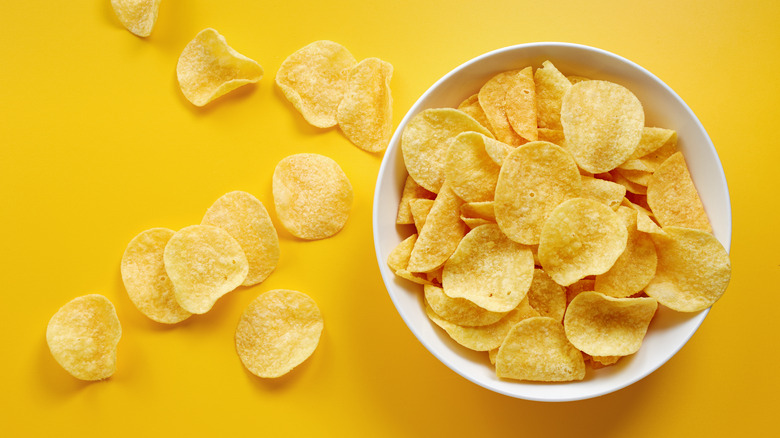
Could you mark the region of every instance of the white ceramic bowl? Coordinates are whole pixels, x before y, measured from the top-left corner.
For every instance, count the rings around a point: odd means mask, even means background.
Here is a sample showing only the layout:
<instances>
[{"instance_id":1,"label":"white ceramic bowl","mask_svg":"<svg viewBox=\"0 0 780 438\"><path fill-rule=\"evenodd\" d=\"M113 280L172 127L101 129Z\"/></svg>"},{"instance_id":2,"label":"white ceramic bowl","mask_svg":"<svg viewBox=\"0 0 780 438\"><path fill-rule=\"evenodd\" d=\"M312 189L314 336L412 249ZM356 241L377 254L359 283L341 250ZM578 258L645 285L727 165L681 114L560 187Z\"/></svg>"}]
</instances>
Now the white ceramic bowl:
<instances>
[{"instance_id":1,"label":"white ceramic bowl","mask_svg":"<svg viewBox=\"0 0 780 438\"><path fill-rule=\"evenodd\" d=\"M490 52L464 63L447 74L426 91L405 115L391 140L380 169L375 191L373 218L375 249L381 273L388 292L399 313L411 331L430 352L451 369L467 379L492 391L523 399L545 401L570 401L595 397L621 389L645 377L665 363L682 348L704 320L709 310L691 314L674 312L660 306L658 314L651 324L641 349L635 354L620 361L618 365L594 371L589 369L583 381L564 383L531 383L498 379L485 353L472 352L457 344L426 317L421 286L396 277L386 265L387 257L396 244L410 234L413 226L397 226L395 220L399 201L406 174L401 151L401 133L411 118L423 109L441 107L455 107L466 98L478 91L482 84L499 72L530 66L539 67L543 61L549 60L563 73L613 81L626 87L636 94L644 106L647 126L658 126L677 130L681 147L712 224L715 235L728 250L731 237L731 207L725 176L716 151L704 128L690 109L678 95L653 74L633 62L600 49L567 43L532 43L508 47Z\"/></svg>"}]
</instances>

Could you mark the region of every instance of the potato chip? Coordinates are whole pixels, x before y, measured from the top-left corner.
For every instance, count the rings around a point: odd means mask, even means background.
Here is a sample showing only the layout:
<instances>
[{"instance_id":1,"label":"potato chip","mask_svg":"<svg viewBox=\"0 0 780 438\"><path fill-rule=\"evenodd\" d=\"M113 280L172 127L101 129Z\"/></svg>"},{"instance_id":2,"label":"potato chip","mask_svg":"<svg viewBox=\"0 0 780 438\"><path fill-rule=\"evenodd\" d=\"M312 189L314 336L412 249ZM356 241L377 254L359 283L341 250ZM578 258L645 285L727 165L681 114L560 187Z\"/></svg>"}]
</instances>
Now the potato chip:
<instances>
[{"instance_id":1,"label":"potato chip","mask_svg":"<svg viewBox=\"0 0 780 438\"><path fill-rule=\"evenodd\" d=\"M631 91L617 84L605 81L593 80L574 84L564 97L561 109L561 122L567 144L567 149L580 167L594 174L609 171L626 161L636 150L642 135L644 124L644 113L641 103Z\"/></svg>"},{"instance_id":2,"label":"potato chip","mask_svg":"<svg viewBox=\"0 0 780 438\"><path fill-rule=\"evenodd\" d=\"M421 231L433 205L434 200L426 199L412 199L409 201L410 209L411 213L414 220L414 223L418 233Z\"/></svg>"},{"instance_id":3,"label":"potato chip","mask_svg":"<svg viewBox=\"0 0 780 438\"><path fill-rule=\"evenodd\" d=\"M460 208L462 216L473 218L480 218L495 223L496 217L495 219L494 201L486 201L484 202L470 202L462 204Z\"/></svg>"},{"instance_id":4,"label":"potato chip","mask_svg":"<svg viewBox=\"0 0 780 438\"><path fill-rule=\"evenodd\" d=\"M575 198L562 203L551 213L542 230L539 246L539 258L543 268L552 279L562 286L567 286L589 275L599 275L610 269L626 248L628 233L622 221L615 212L603 204L593 200L581 198Z\"/></svg>"},{"instance_id":5,"label":"potato chip","mask_svg":"<svg viewBox=\"0 0 780 438\"><path fill-rule=\"evenodd\" d=\"M496 358L499 348L495 348L488 351L488 354L489 360L492 365L495 365L496 361Z\"/></svg>"},{"instance_id":6,"label":"potato chip","mask_svg":"<svg viewBox=\"0 0 780 438\"><path fill-rule=\"evenodd\" d=\"M647 187L633 182L624 177L621 173L615 170L611 174L612 180L616 183L621 185L625 188L627 192L639 195L645 195L647 192Z\"/></svg>"},{"instance_id":7,"label":"potato chip","mask_svg":"<svg viewBox=\"0 0 780 438\"><path fill-rule=\"evenodd\" d=\"M587 355L586 362L589 360L590 364L593 369L599 369L616 364L622 356L593 356Z\"/></svg>"},{"instance_id":8,"label":"potato chip","mask_svg":"<svg viewBox=\"0 0 780 438\"><path fill-rule=\"evenodd\" d=\"M562 323L567 304L567 297L565 288L559 285L554 281L541 269L535 269L530 289L527 296L530 304L541 316L550 317Z\"/></svg>"},{"instance_id":9,"label":"potato chip","mask_svg":"<svg viewBox=\"0 0 780 438\"><path fill-rule=\"evenodd\" d=\"M347 80L349 72L357 63L351 53L341 45L332 41L322 40L312 43L296 51L283 61L276 75L275 82L286 98L301 114L307 122L316 127L327 128L337 125L338 121L337 115L339 106L348 87Z\"/></svg>"},{"instance_id":10,"label":"potato chip","mask_svg":"<svg viewBox=\"0 0 780 438\"><path fill-rule=\"evenodd\" d=\"M111 0L112 7L117 17L125 28L135 35L142 37L146 37L150 35L157 19L159 7L161 0Z\"/></svg>"},{"instance_id":11,"label":"potato chip","mask_svg":"<svg viewBox=\"0 0 780 438\"><path fill-rule=\"evenodd\" d=\"M580 82L591 80L591 79L586 77L575 75L568 75L567 78L570 82L573 85Z\"/></svg>"},{"instance_id":12,"label":"potato chip","mask_svg":"<svg viewBox=\"0 0 780 438\"><path fill-rule=\"evenodd\" d=\"M183 309L176 300L173 284L167 274L164 263L163 256L166 245L175 232L165 228L154 228L145 231L134 237L128 245L123 255L121 263L121 273L124 285L130 299L137 309L149 318L160 323L175 324L188 318L192 314Z\"/></svg>"},{"instance_id":13,"label":"potato chip","mask_svg":"<svg viewBox=\"0 0 780 438\"><path fill-rule=\"evenodd\" d=\"M490 125L486 115L479 102L478 98L478 94L474 94L462 102L457 108L459 110L467 114L476 120L481 125L486 129L490 130Z\"/></svg>"},{"instance_id":14,"label":"potato chip","mask_svg":"<svg viewBox=\"0 0 780 438\"><path fill-rule=\"evenodd\" d=\"M424 290L425 298L426 302L435 313L443 319L453 324L468 327L489 325L494 323L506 316L508 312L490 312L463 298L451 298L445 294L441 287L430 285L425 285Z\"/></svg>"},{"instance_id":15,"label":"potato chip","mask_svg":"<svg viewBox=\"0 0 780 438\"><path fill-rule=\"evenodd\" d=\"M415 182L411 176L407 176L403 190L396 221L397 224L411 224L415 222L411 213L409 201L412 199L422 198L420 199L434 199L437 195L425 189Z\"/></svg>"},{"instance_id":16,"label":"potato chip","mask_svg":"<svg viewBox=\"0 0 780 438\"><path fill-rule=\"evenodd\" d=\"M275 378L286 374L310 357L317 347L324 327L323 317L315 301L306 294L291 290L272 290L262 294L249 304L240 318L235 334L236 350L244 366L254 375L264 378Z\"/></svg>"},{"instance_id":17,"label":"potato chip","mask_svg":"<svg viewBox=\"0 0 780 438\"><path fill-rule=\"evenodd\" d=\"M453 298L464 298L487 310L494 312L506 312L516 307L528 293L533 276L534 266L532 253L528 247L514 242L502 233L496 224L486 224L473 229L462 239L456 250L444 265L443 278L444 293Z\"/></svg>"},{"instance_id":18,"label":"potato chip","mask_svg":"<svg viewBox=\"0 0 780 438\"><path fill-rule=\"evenodd\" d=\"M486 150L486 144L497 141L476 132L465 132L460 134L452 140L446 154L445 163L445 179L456 194L463 200L467 202L475 202L492 201L493 199L500 168L488 154Z\"/></svg>"},{"instance_id":19,"label":"potato chip","mask_svg":"<svg viewBox=\"0 0 780 438\"><path fill-rule=\"evenodd\" d=\"M616 298L622 298L631 296L643 290L655 274L657 263L657 258L655 246L649 235L638 230L638 212L628 207L619 207L617 213L628 230L628 236L626 248L609 270L603 274L596 276L594 288L597 291Z\"/></svg>"},{"instance_id":20,"label":"potato chip","mask_svg":"<svg viewBox=\"0 0 780 438\"><path fill-rule=\"evenodd\" d=\"M483 85L478 94L479 103L485 113L489 123L490 130L495 133L496 139L511 146L516 146L524 143L527 141L513 129L508 118L507 109L509 102L507 98L507 91L516 86L524 86L518 84L520 77L524 75L520 70L513 70L500 73L496 75ZM526 98L520 105L525 108Z\"/></svg>"},{"instance_id":21,"label":"potato chip","mask_svg":"<svg viewBox=\"0 0 780 438\"><path fill-rule=\"evenodd\" d=\"M460 111L449 108L426 109L413 117L405 127L402 136L401 145L404 161L409 175L420 185L431 192L438 193L444 181L444 177L447 150L452 140L460 133L471 131L477 132L492 138L492 134L477 121L470 116Z\"/></svg>"},{"instance_id":22,"label":"potato chip","mask_svg":"<svg viewBox=\"0 0 780 438\"><path fill-rule=\"evenodd\" d=\"M661 149L664 146L671 145L676 146L677 140L677 135L676 131L670 129L654 127L644 127L642 133L639 143L636 149L629 158L629 161L642 158ZM621 166L621 168L630 168Z\"/></svg>"},{"instance_id":23,"label":"potato chip","mask_svg":"<svg viewBox=\"0 0 780 438\"><path fill-rule=\"evenodd\" d=\"M546 141L555 144L564 148L566 148L566 143L563 131L560 129L538 128L537 132L539 141Z\"/></svg>"},{"instance_id":24,"label":"potato chip","mask_svg":"<svg viewBox=\"0 0 780 438\"><path fill-rule=\"evenodd\" d=\"M551 211L565 200L580 196L582 183L576 164L568 152L559 146L546 142L531 142L516 149L506 158L500 172L495 192L495 212L497 222L503 232L511 239L522 244L531 245L538 243L542 227Z\"/></svg>"},{"instance_id":25,"label":"potato chip","mask_svg":"<svg viewBox=\"0 0 780 438\"><path fill-rule=\"evenodd\" d=\"M116 348L123 332L113 304L102 295L91 294L76 298L64 305L53 315L48 324L46 334L47 343L54 358L68 373L81 380L92 381L106 379L116 371Z\"/></svg>"},{"instance_id":26,"label":"potato chip","mask_svg":"<svg viewBox=\"0 0 780 438\"><path fill-rule=\"evenodd\" d=\"M586 176L581 176L582 186L581 197L596 200L606 205L612 209L617 210L625 196L626 192L625 186L609 181Z\"/></svg>"},{"instance_id":27,"label":"potato chip","mask_svg":"<svg viewBox=\"0 0 780 438\"><path fill-rule=\"evenodd\" d=\"M180 230L172 236L165 247L163 257L166 271L174 287L176 300L183 309L196 314L203 314L210 310L218 299L242 284L249 270L247 259L239 243L226 231L217 227L206 225L193 225Z\"/></svg>"},{"instance_id":28,"label":"potato chip","mask_svg":"<svg viewBox=\"0 0 780 438\"><path fill-rule=\"evenodd\" d=\"M501 142L489 139L491 141L485 141L484 144L485 150L488 155L499 167L503 165L504 159L515 149L513 147Z\"/></svg>"},{"instance_id":29,"label":"potato chip","mask_svg":"<svg viewBox=\"0 0 780 438\"><path fill-rule=\"evenodd\" d=\"M708 218L693 182L682 154L677 152L666 160L651 177L647 189L647 201L654 215L662 227L677 226L698 229L708 232L712 231Z\"/></svg>"},{"instance_id":30,"label":"potato chip","mask_svg":"<svg viewBox=\"0 0 780 438\"><path fill-rule=\"evenodd\" d=\"M566 287L567 299L567 305L578 295L583 292L595 290L595 277L589 277L577 281Z\"/></svg>"},{"instance_id":31,"label":"potato chip","mask_svg":"<svg viewBox=\"0 0 780 438\"><path fill-rule=\"evenodd\" d=\"M549 61L544 61L542 67L536 70L534 76L535 86L538 124L539 128L546 128L558 130L562 130L561 119L561 109L563 98L572 85L570 81Z\"/></svg>"},{"instance_id":32,"label":"potato chip","mask_svg":"<svg viewBox=\"0 0 780 438\"><path fill-rule=\"evenodd\" d=\"M645 233L652 234L665 234L665 232L645 213L641 211L637 210L637 227L638 231Z\"/></svg>"},{"instance_id":33,"label":"potato chip","mask_svg":"<svg viewBox=\"0 0 780 438\"><path fill-rule=\"evenodd\" d=\"M380 152L387 148L392 132L392 97L390 87L390 82L393 72L392 65L377 58L367 58L359 63L348 72L346 91L338 107L337 116L338 125L346 137L354 144L360 148L369 152Z\"/></svg>"},{"instance_id":34,"label":"potato chip","mask_svg":"<svg viewBox=\"0 0 780 438\"><path fill-rule=\"evenodd\" d=\"M345 226L350 214L353 198L353 189L346 175L341 168L334 160L319 154L303 153L287 156L277 164L273 176L272 188L276 212L281 223L292 235L305 240L315 240L327 238L336 234Z\"/></svg>"},{"instance_id":35,"label":"potato chip","mask_svg":"<svg viewBox=\"0 0 780 438\"><path fill-rule=\"evenodd\" d=\"M388 265L397 276L419 284L429 284L433 283L428 278L426 274L409 272L408 267L410 257L418 236L417 234L413 234L398 244L390 253L387 261Z\"/></svg>"},{"instance_id":36,"label":"potato chip","mask_svg":"<svg viewBox=\"0 0 780 438\"><path fill-rule=\"evenodd\" d=\"M586 371L583 356L567 339L563 327L560 322L548 317L537 317L526 319L516 324L507 335L496 356L496 373L498 377L512 379L534 381L575 381L584 379Z\"/></svg>"},{"instance_id":37,"label":"potato chip","mask_svg":"<svg viewBox=\"0 0 780 438\"><path fill-rule=\"evenodd\" d=\"M652 174L650 171L640 170L636 170L622 169L618 168L613 170L614 173L619 175L631 182L637 185L646 187Z\"/></svg>"},{"instance_id":38,"label":"potato chip","mask_svg":"<svg viewBox=\"0 0 780 438\"><path fill-rule=\"evenodd\" d=\"M538 140L537 124L537 114L535 90L535 85L531 66L523 69L516 75L506 91L506 100L505 105L507 118L512 129L526 141L534 141Z\"/></svg>"},{"instance_id":39,"label":"potato chip","mask_svg":"<svg viewBox=\"0 0 780 438\"><path fill-rule=\"evenodd\" d=\"M257 62L239 53L228 45L225 38L214 29L208 28L200 32L193 40L189 42L180 55L177 66L177 78L183 94L193 104L200 107L221 96L241 86L259 81L263 75L263 69Z\"/></svg>"},{"instance_id":40,"label":"potato chip","mask_svg":"<svg viewBox=\"0 0 780 438\"><path fill-rule=\"evenodd\" d=\"M241 191L233 191L222 196L208 209L203 218L201 224L214 226L224 229L239 243L247 258L249 269L242 286L250 286L262 282L271 274L278 264L280 255L279 241L276 230L266 209L262 203L251 194Z\"/></svg>"},{"instance_id":41,"label":"potato chip","mask_svg":"<svg viewBox=\"0 0 780 438\"><path fill-rule=\"evenodd\" d=\"M596 292L583 292L573 299L568 308L564 320L565 333L568 339L576 348L592 356L624 356L632 354L639 350L651 320L655 313L658 304L654 298L615 298Z\"/></svg>"},{"instance_id":42,"label":"potato chip","mask_svg":"<svg viewBox=\"0 0 780 438\"><path fill-rule=\"evenodd\" d=\"M704 231L679 227L668 226L663 228L665 235L655 234L651 235L656 246L658 257L657 273L645 289L646 294L665 306L681 312L694 312L708 308L722 296L730 282L731 268L728 252L712 234Z\"/></svg>"},{"instance_id":43,"label":"potato chip","mask_svg":"<svg viewBox=\"0 0 780 438\"><path fill-rule=\"evenodd\" d=\"M465 232L465 225L460 219L460 207L463 203L446 183L436 198L412 252L408 267L410 272L430 272L442 266L456 249Z\"/></svg>"}]
</instances>

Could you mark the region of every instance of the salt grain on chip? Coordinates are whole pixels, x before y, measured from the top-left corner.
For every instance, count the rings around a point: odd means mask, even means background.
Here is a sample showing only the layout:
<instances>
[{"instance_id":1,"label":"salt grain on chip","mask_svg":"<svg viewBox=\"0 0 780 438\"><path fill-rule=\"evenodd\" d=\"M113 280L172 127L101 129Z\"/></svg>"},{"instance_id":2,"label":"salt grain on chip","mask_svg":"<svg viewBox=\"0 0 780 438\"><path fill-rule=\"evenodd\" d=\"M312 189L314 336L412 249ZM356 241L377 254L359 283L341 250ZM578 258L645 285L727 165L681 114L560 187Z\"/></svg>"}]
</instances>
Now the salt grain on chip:
<instances>
[{"instance_id":1,"label":"salt grain on chip","mask_svg":"<svg viewBox=\"0 0 780 438\"><path fill-rule=\"evenodd\" d=\"M348 74L346 91L338 107L337 115L338 125L347 138L358 147L369 152L380 152L387 148L392 132L392 97L390 87L390 82L393 72L392 65L377 58L369 58L362 61L350 70Z\"/></svg>"}]
</instances>

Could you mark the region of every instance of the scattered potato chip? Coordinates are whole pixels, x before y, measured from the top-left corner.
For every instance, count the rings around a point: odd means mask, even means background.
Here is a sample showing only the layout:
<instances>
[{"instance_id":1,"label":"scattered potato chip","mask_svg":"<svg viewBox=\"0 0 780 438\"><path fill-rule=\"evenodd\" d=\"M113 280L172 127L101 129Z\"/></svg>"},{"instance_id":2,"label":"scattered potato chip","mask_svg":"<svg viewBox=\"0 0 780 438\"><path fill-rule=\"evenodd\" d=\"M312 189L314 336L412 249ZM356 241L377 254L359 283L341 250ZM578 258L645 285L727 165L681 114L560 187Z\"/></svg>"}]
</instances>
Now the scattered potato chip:
<instances>
[{"instance_id":1,"label":"scattered potato chip","mask_svg":"<svg viewBox=\"0 0 780 438\"><path fill-rule=\"evenodd\" d=\"M282 225L294 236L307 240L315 240L327 238L336 234L345 226L350 214L353 198L353 189L346 175L341 168L334 160L319 154L303 153L288 156L281 160L275 168L272 185L275 208Z\"/></svg>"},{"instance_id":2,"label":"scattered potato chip","mask_svg":"<svg viewBox=\"0 0 780 438\"><path fill-rule=\"evenodd\" d=\"M592 356L624 356L632 354L639 350L652 318L657 308L658 303L652 298L615 298L596 292L583 292L573 299L568 308L564 320L565 333L568 339L576 348Z\"/></svg>"},{"instance_id":3,"label":"scattered potato chip","mask_svg":"<svg viewBox=\"0 0 780 438\"><path fill-rule=\"evenodd\" d=\"M657 273L645 289L648 296L652 297L665 306L681 312L694 312L708 308L722 296L729 284L731 273L731 266L728 253L718 240L712 234L700 230L671 226L663 227L665 235L655 234L651 235L656 246L658 257Z\"/></svg>"},{"instance_id":4,"label":"scattered potato chip","mask_svg":"<svg viewBox=\"0 0 780 438\"><path fill-rule=\"evenodd\" d=\"M509 103L507 96L507 91L516 86L524 86L517 84L523 74L520 70L513 70L511 71L503 72L496 75L483 85L478 94L479 103L486 115L489 125L490 130L495 133L496 139L511 146L516 146L525 143L525 139L513 129L508 118L507 110ZM527 98L518 104L527 110Z\"/></svg>"},{"instance_id":5,"label":"scattered potato chip","mask_svg":"<svg viewBox=\"0 0 780 438\"><path fill-rule=\"evenodd\" d=\"M251 302L242 315L236 329L235 338L237 352L244 366L254 375L264 378L275 378L286 374L310 357L317 348L324 324L320 310L314 300L307 295L300 292L289 290L272 290L261 295Z\"/></svg>"},{"instance_id":6,"label":"scattered potato chip","mask_svg":"<svg viewBox=\"0 0 780 438\"><path fill-rule=\"evenodd\" d=\"M558 130L562 130L561 120L561 107L564 96L572 86L571 82L549 61L545 61L541 68L537 69L534 75L536 90L537 115L539 128L545 128Z\"/></svg>"},{"instance_id":7,"label":"scattered potato chip","mask_svg":"<svg viewBox=\"0 0 780 438\"><path fill-rule=\"evenodd\" d=\"M312 43L296 51L283 61L276 75L275 82L287 99L301 114L307 122L316 127L327 128L337 125L338 121L337 115L339 106L348 88L347 79L349 71L358 63L346 48L332 41L322 40Z\"/></svg>"},{"instance_id":8,"label":"scattered potato chip","mask_svg":"<svg viewBox=\"0 0 780 438\"><path fill-rule=\"evenodd\" d=\"M425 199L434 199L436 195L417 184L411 176L407 176L403 190L396 221L397 224L410 224L414 223L414 219L411 213L409 200L418 198Z\"/></svg>"},{"instance_id":9,"label":"scattered potato chip","mask_svg":"<svg viewBox=\"0 0 780 438\"><path fill-rule=\"evenodd\" d=\"M708 218L693 182L682 154L677 152L666 160L655 172L651 178L647 188L647 201L654 215L662 227L677 226L698 229L708 232L712 231Z\"/></svg>"},{"instance_id":10,"label":"scattered potato chip","mask_svg":"<svg viewBox=\"0 0 780 438\"><path fill-rule=\"evenodd\" d=\"M481 125L488 130L490 129L490 125L486 115L479 102L478 98L478 94L474 94L462 102L457 108L459 110L467 114L476 120Z\"/></svg>"},{"instance_id":11,"label":"scattered potato chip","mask_svg":"<svg viewBox=\"0 0 780 438\"><path fill-rule=\"evenodd\" d=\"M196 314L203 314L210 310L218 299L242 284L246 277L249 268L246 256L239 243L226 230L208 225L193 225L180 230L172 236L165 247L163 257L166 271L174 287L176 300L183 309Z\"/></svg>"},{"instance_id":12,"label":"scattered potato chip","mask_svg":"<svg viewBox=\"0 0 780 438\"><path fill-rule=\"evenodd\" d=\"M521 380L536 381L575 381L585 379L585 364L582 354L567 339L563 327L560 322L548 317L535 317L526 319L516 324L506 336L496 356L496 373L498 377Z\"/></svg>"},{"instance_id":13,"label":"scattered potato chip","mask_svg":"<svg viewBox=\"0 0 780 438\"><path fill-rule=\"evenodd\" d=\"M410 209L414 222L416 228L418 233L419 234L423 227L428 214L429 214L435 200L425 199L411 199L409 202Z\"/></svg>"},{"instance_id":14,"label":"scattered potato chip","mask_svg":"<svg viewBox=\"0 0 780 438\"><path fill-rule=\"evenodd\" d=\"M167 274L164 263L163 256L166 245L175 232L165 228L152 228L141 233L131 240L123 255L121 263L121 273L124 285L130 299L138 310L151 319L158 322L168 324L175 324L188 318L192 314L183 309L176 300L173 284Z\"/></svg>"},{"instance_id":15,"label":"scattered potato chip","mask_svg":"<svg viewBox=\"0 0 780 438\"><path fill-rule=\"evenodd\" d=\"M495 213L497 222L503 232L511 239L522 244L531 245L538 243L542 227L551 211L565 200L580 196L582 181L576 165L570 154L560 147L551 143L536 141L516 148L505 160L500 172L495 192Z\"/></svg>"},{"instance_id":16,"label":"scattered potato chip","mask_svg":"<svg viewBox=\"0 0 780 438\"><path fill-rule=\"evenodd\" d=\"M48 324L46 334L47 343L54 358L68 373L81 380L92 381L106 379L116 371L116 348L123 332L113 304L102 295L91 294L76 298L64 305L53 315Z\"/></svg>"},{"instance_id":17,"label":"scattered potato chip","mask_svg":"<svg viewBox=\"0 0 780 438\"><path fill-rule=\"evenodd\" d=\"M567 296L565 288L559 285L554 281L541 269L535 269L532 282L527 296L531 306L541 314L539 315L550 317L562 323L567 305Z\"/></svg>"},{"instance_id":18,"label":"scattered potato chip","mask_svg":"<svg viewBox=\"0 0 780 438\"><path fill-rule=\"evenodd\" d=\"M537 114L535 90L535 86L532 68L528 67L523 69L516 75L506 91L506 100L505 104L507 118L512 129L526 141L534 141L538 140L537 124Z\"/></svg>"},{"instance_id":19,"label":"scattered potato chip","mask_svg":"<svg viewBox=\"0 0 780 438\"><path fill-rule=\"evenodd\" d=\"M202 220L201 225L211 225L224 229L239 243L247 258L249 269L242 286L250 286L262 282L271 274L278 264L280 256L279 240L275 228L267 211L263 204L251 194L241 191L233 191L222 196L208 209Z\"/></svg>"},{"instance_id":20,"label":"scattered potato chip","mask_svg":"<svg viewBox=\"0 0 780 438\"><path fill-rule=\"evenodd\" d=\"M369 152L380 152L387 148L392 132L392 97L390 87L390 82L393 72L392 65L377 58L367 58L359 63L348 72L346 91L338 107L337 116L338 125L347 138L358 147Z\"/></svg>"},{"instance_id":21,"label":"scattered potato chip","mask_svg":"<svg viewBox=\"0 0 780 438\"><path fill-rule=\"evenodd\" d=\"M157 19L159 7L161 0L111 0L112 7L116 15L124 27L132 33L141 37L146 37L150 35Z\"/></svg>"},{"instance_id":22,"label":"scattered potato chip","mask_svg":"<svg viewBox=\"0 0 780 438\"><path fill-rule=\"evenodd\" d=\"M626 192L625 186L609 181L586 176L581 176L582 188L581 197L596 200L606 205L612 209L617 210L625 196Z\"/></svg>"},{"instance_id":23,"label":"scattered potato chip","mask_svg":"<svg viewBox=\"0 0 780 438\"><path fill-rule=\"evenodd\" d=\"M460 219L460 207L463 203L446 183L436 198L412 252L408 267L410 272L430 272L442 266L455 251L465 232L465 225Z\"/></svg>"},{"instance_id":24,"label":"scattered potato chip","mask_svg":"<svg viewBox=\"0 0 780 438\"><path fill-rule=\"evenodd\" d=\"M486 144L497 141L476 132L465 132L460 134L451 141L445 157L445 179L456 194L466 202L477 202L492 201L500 168L491 158L486 150Z\"/></svg>"},{"instance_id":25,"label":"scattered potato chip","mask_svg":"<svg viewBox=\"0 0 780 438\"><path fill-rule=\"evenodd\" d=\"M441 287L430 285L424 285L424 292L426 302L435 313L443 319L453 324L469 327L490 325L502 319L509 312L490 312L463 298L451 298L445 294Z\"/></svg>"},{"instance_id":26,"label":"scattered potato chip","mask_svg":"<svg viewBox=\"0 0 780 438\"><path fill-rule=\"evenodd\" d=\"M208 28L200 32L184 49L179 58L177 66L177 76L180 87L185 97L193 104L200 107L221 96L241 86L259 81L263 75L263 69L257 62L237 52L228 45L225 38L214 29Z\"/></svg>"}]
</instances>

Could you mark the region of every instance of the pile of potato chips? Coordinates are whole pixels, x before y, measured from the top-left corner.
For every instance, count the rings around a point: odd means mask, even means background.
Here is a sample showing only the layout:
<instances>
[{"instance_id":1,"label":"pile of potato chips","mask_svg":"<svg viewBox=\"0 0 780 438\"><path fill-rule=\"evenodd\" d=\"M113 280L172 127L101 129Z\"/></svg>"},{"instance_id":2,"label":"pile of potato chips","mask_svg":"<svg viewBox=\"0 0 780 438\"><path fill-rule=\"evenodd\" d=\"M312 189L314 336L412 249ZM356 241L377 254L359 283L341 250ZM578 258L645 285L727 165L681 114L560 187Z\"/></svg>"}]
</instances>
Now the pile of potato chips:
<instances>
[{"instance_id":1,"label":"pile of potato chips","mask_svg":"<svg viewBox=\"0 0 780 438\"><path fill-rule=\"evenodd\" d=\"M645 126L643 106L631 91L616 83L563 74L548 60L539 66L498 73L458 107L426 109L413 117L402 132L401 149L408 173L399 206L397 224L414 224L414 231L389 254L388 265L397 276L423 285L427 316L456 342L472 350L488 352L498 377L531 381L571 381L585 379L587 362L594 368L609 366L638 351L659 304L677 311L692 312L710 307L726 291L731 271L728 253L711 233L710 224L672 130Z\"/></svg>"}]
</instances>

